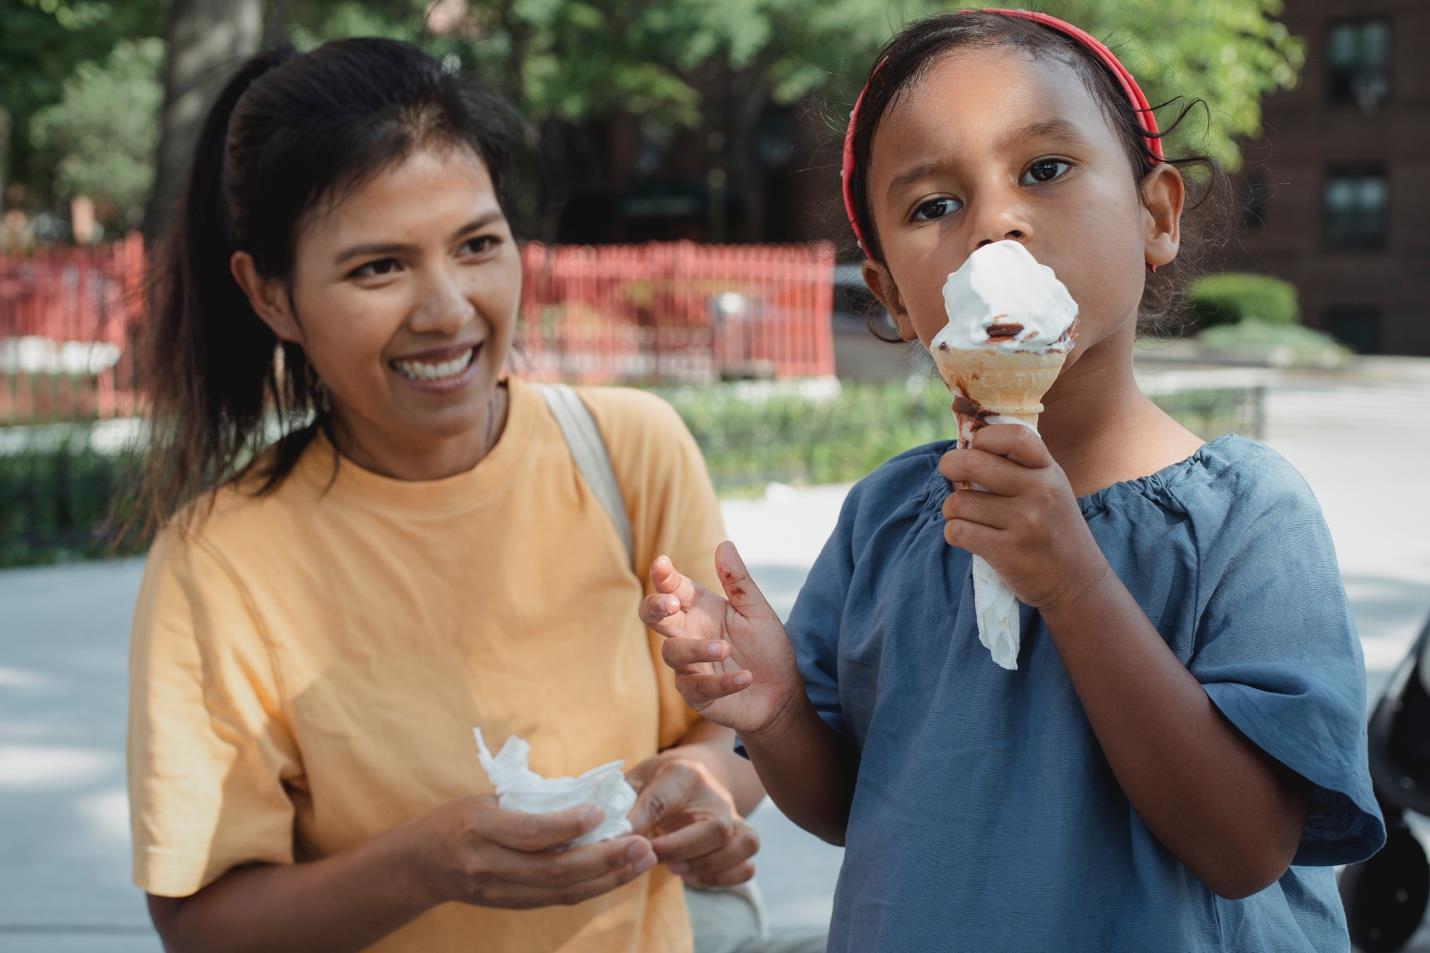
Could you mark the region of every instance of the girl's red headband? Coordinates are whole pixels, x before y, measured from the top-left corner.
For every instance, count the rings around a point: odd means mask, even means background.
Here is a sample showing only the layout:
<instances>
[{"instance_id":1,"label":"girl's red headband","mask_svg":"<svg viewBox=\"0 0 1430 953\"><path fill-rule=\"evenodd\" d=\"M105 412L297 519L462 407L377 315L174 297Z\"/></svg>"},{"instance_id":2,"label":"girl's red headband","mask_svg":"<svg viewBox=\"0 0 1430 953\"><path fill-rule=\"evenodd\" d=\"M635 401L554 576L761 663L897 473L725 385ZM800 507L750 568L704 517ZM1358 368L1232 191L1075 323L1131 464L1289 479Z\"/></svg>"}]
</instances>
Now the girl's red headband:
<instances>
[{"instance_id":1,"label":"girl's red headband","mask_svg":"<svg viewBox=\"0 0 1430 953\"><path fill-rule=\"evenodd\" d=\"M1088 33L1067 22L1043 13L1021 10L995 9L982 11L1029 20L1051 28L1073 38L1095 54L1102 63L1113 73L1131 104L1148 140L1148 149L1158 160L1162 160L1164 156L1156 120L1148 101L1132 75L1106 46ZM841 176L844 204L849 222L861 250L868 254L868 248L857 222L851 182L854 165L853 141L858 114L868 88L867 83L855 102L851 112L844 142ZM883 62L874 67L871 76L878 71Z\"/></svg>"}]
</instances>

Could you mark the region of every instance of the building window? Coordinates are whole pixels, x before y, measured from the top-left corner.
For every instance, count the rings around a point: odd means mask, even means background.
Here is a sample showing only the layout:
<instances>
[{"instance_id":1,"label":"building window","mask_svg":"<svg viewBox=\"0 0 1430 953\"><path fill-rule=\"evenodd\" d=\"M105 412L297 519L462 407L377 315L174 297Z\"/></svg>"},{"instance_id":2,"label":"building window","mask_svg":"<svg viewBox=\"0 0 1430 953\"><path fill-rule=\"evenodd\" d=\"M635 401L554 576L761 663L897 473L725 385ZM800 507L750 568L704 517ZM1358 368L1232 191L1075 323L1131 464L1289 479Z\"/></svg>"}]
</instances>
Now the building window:
<instances>
[{"instance_id":1,"label":"building window","mask_svg":"<svg viewBox=\"0 0 1430 953\"><path fill-rule=\"evenodd\" d=\"M1369 167L1356 169L1333 170L1326 176L1324 194L1324 237L1326 249L1336 251L1381 249L1386 247L1388 232L1388 184L1384 168Z\"/></svg>"},{"instance_id":2,"label":"building window","mask_svg":"<svg viewBox=\"0 0 1430 953\"><path fill-rule=\"evenodd\" d=\"M1357 353L1377 353L1381 347L1381 330L1382 316L1380 308L1372 305L1358 306L1330 306L1324 311L1323 324L1327 333Z\"/></svg>"},{"instance_id":3,"label":"building window","mask_svg":"<svg viewBox=\"0 0 1430 953\"><path fill-rule=\"evenodd\" d=\"M1355 104L1368 111L1386 100L1390 90L1391 29L1389 21L1384 19L1361 19L1331 24L1327 40L1327 56L1328 70L1327 99L1333 103Z\"/></svg>"}]
</instances>

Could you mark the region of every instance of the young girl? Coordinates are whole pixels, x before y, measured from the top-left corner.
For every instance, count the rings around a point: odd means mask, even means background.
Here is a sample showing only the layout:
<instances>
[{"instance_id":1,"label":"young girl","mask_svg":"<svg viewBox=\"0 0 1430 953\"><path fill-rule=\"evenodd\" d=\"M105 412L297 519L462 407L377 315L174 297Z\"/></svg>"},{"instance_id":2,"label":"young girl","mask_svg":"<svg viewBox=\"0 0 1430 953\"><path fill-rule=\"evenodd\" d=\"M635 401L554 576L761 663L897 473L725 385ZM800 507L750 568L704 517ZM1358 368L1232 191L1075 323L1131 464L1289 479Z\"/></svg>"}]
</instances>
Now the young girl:
<instances>
[{"instance_id":1,"label":"young girl","mask_svg":"<svg viewBox=\"0 0 1430 953\"><path fill-rule=\"evenodd\" d=\"M1049 395L1038 435L1018 425L986 426L963 451L941 442L893 458L853 489L784 629L727 542L715 554L725 599L702 588L661 558L642 615L668 637L663 653L685 698L708 719L735 728L773 799L801 826L846 848L831 932L831 951L1134 951L1138 952L1346 950L1349 944L1330 866L1368 857L1384 837L1366 766L1362 660L1327 530L1309 489L1271 449L1232 435L1204 443L1144 398L1133 381L1132 348L1150 271L1161 280L1178 254L1185 185L1176 165L1163 160L1154 118L1132 79L1103 46L1060 20L1010 10L947 14L912 25L887 45L851 118L844 178L851 221L868 257L863 274L906 338L927 344L945 323L941 285L976 247L1018 240L1065 282L1080 308L1075 349ZM1018 670L996 667L977 637L970 578L970 555L985 557L1024 604ZM963 480L986 489L952 491Z\"/></svg>"},{"instance_id":2,"label":"young girl","mask_svg":"<svg viewBox=\"0 0 1430 953\"><path fill-rule=\"evenodd\" d=\"M741 818L762 795L752 769L734 754L729 733L686 708L635 613L644 591L627 552L536 388L504 373L523 282L509 217L522 143L518 122L496 98L405 43L353 40L254 58L229 82L205 123L155 299L150 358L153 394L152 513L167 524L151 551L134 623L128 756L136 878L169 951L559 951L597 953L690 951L691 930L676 864L692 886L746 882L758 840ZM721 536L718 508L695 443L667 405L634 390L582 390L608 451L642 564L671 547L685 559L708 553ZM569 776L620 757L640 790L629 836L561 851L602 819L590 808L536 816L501 810L477 762L472 725L498 744L514 733L530 740L534 771Z\"/></svg>"}]
</instances>

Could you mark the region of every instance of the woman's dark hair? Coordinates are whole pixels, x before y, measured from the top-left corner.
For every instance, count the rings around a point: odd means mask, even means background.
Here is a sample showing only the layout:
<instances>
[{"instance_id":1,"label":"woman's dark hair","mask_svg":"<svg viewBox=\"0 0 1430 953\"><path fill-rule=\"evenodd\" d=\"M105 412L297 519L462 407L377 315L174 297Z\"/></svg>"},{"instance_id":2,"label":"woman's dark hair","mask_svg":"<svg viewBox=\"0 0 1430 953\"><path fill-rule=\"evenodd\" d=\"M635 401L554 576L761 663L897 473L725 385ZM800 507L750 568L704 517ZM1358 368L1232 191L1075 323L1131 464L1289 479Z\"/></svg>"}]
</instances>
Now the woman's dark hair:
<instances>
[{"instance_id":1,"label":"woman's dark hair","mask_svg":"<svg viewBox=\"0 0 1430 953\"><path fill-rule=\"evenodd\" d=\"M449 69L413 45L385 39L359 38L331 42L303 55L287 47L255 56L241 66L220 92L201 129L186 188L152 273L143 367L152 414L145 475L133 513L147 531L159 527L190 501L261 466L256 493L268 493L286 477L324 419L320 389L301 347L280 341L254 311L229 271L232 253L247 250L263 278L291 276L297 235L303 222L423 146L467 146L484 161L508 217L517 207L515 189L526 158L525 128L512 109L496 95ZM262 454L276 427L279 440L273 454Z\"/></svg>"},{"instance_id":2,"label":"woman's dark hair","mask_svg":"<svg viewBox=\"0 0 1430 953\"><path fill-rule=\"evenodd\" d=\"M1232 193L1229 178L1214 158L1203 154L1159 160L1147 145L1147 136L1131 104L1111 71L1075 39L1036 22L989 12L963 11L933 16L910 24L887 43L875 61L879 66L871 75L856 121L852 146L854 155L850 184L856 221L868 247L869 256L882 263L883 254L867 198L867 175L874 136L885 113L941 56L958 49L1006 47L1056 58L1075 69L1104 111L1122 143L1138 181L1161 161L1196 173L1187 177L1192 200L1187 203L1182 223L1183 243L1175 261L1149 275L1139 310L1139 328L1145 332L1166 328L1179 309L1181 289L1214 253L1225 235ZM1187 103L1159 138L1170 135L1202 100Z\"/></svg>"}]
</instances>

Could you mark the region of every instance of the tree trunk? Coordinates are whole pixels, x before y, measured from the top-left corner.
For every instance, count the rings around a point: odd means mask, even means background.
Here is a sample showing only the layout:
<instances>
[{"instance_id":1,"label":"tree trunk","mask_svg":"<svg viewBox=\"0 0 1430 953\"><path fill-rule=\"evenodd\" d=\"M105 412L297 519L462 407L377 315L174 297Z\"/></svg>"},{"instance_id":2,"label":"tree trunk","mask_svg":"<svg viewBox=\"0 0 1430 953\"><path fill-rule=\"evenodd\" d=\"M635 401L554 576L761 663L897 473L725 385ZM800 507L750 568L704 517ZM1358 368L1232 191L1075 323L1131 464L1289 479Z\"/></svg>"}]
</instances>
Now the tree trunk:
<instances>
[{"instance_id":1,"label":"tree trunk","mask_svg":"<svg viewBox=\"0 0 1430 953\"><path fill-rule=\"evenodd\" d=\"M257 51L262 34L263 0L174 0L170 13L164 81L164 100L153 190L145 210L143 229L147 241L153 242L164 232L187 177L194 144L208 109L227 78L243 60Z\"/></svg>"}]
</instances>

